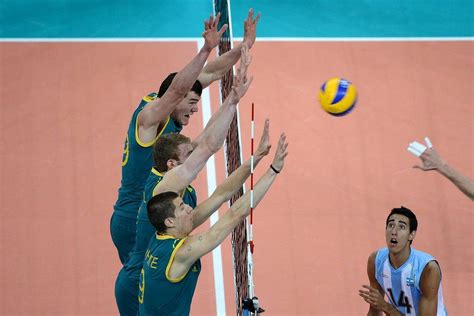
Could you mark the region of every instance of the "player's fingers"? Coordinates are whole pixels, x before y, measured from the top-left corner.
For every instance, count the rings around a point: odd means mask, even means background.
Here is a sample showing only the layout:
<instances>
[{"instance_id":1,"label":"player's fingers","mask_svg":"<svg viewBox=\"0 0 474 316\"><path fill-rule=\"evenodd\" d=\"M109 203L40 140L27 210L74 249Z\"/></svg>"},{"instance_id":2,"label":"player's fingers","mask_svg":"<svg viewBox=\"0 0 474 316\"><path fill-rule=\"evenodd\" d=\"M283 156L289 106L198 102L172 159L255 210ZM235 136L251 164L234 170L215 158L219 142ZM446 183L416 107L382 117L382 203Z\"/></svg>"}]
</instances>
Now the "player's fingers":
<instances>
[{"instance_id":1,"label":"player's fingers","mask_svg":"<svg viewBox=\"0 0 474 316\"><path fill-rule=\"evenodd\" d=\"M368 290L368 293L375 291L376 289L375 290L372 286L368 285L362 285L362 287Z\"/></svg>"},{"instance_id":2,"label":"player's fingers","mask_svg":"<svg viewBox=\"0 0 474 316\"><path fill-rule=\"evenodd\" d=\"M218 33L220 37L221 35L222 37L222 35L227 29L228 25L226 24L224 24L221 29L220 29Z\"/></svg>"},{"instance_id":3,"label":"player's fingers","mask_svg":"<svg viewBox=\"0 0 474 316\"><path fill-rule=\"evenodd\" d=\"M252 55L248 55L247 60L246 58L245 65L248 66L249 66L252 60Z\"/></svg>"},{"instance_id":4,"label":"player's fingers","mask_svg":"<svg viewBox=\"0 0 474 316\"><path fill-rule=\"evenodd\" d=\"M410 146L406 149L415 156L418 157L422 154L417 150Z\"/></svg>"},{"instance_id":5,"label":"player's fingers","mask_svg":"<svg viewBox=\"0 0 474 316\"><path fill-rule=\"evenodd\" d=\"M434 147L433 146L429 138L427 137L424 138L424 139L427 147L430 148Z\"/></svg>"},{"instance_id":6,"label":"player's fingers","mask_svg":"<svg viewBox=\"0 0 474 316\"><path fill-rule=\"evenodd\" d=\"M269 131L269 120L270 119L266 118L264 124L264 132L268 133L267 132Z\"/></svg>"},{"instance_id":7,"label":"player's fingers","mask_svg":"<svg viewBox=\"0 0 474 316\"><path fill-rule=\"evenodd\" d=\"M217 27L218 24L220 19L221 14L219 13L218 13L215 19L214 23L214 27Z\"/></svg>"},{"instance_id":8,"label":"player's fingers","mask_svg":"<svg viewBox=\"0 0 474 316\"><path fill-rule=\"evenodd\" d=\"M245 84L247 87L251 85L249 84L251 84L253 80L253 76L252 76L248 77L248 78Z\"/></svg>"},{"instance_id":9,"label":"player's fingers","mask_svg":"<svg viewBox=\"0 0 474 316\"><path fill-rule=\"evenodd\" d=\"M254 14L253 8L250 8L248 12L247 18L246 20L247 22L251 22L253 18L253 12Z\"/></svg>"},{"instance_id":10,"label":"player's fingers","mask_svg":"<svg viewBox=\"0 0 474 316\"><path fill-rule=\"evenodd\" d=\"M418 141L413 141L415 142L411 143L411 146L417 150L421 153L425 151L427 147L422 144L417 142Z\"/></svg>"},{"instance_id":11,"label":"player's fingers","mask_svg":"<svg viewBox=\"0 0 474 316\"><path fill-rule=\"evenodd\" d=\"M252 23L257 24L261 16L261 12L260 11L257 15L257 16L254 21L254 22Z\"/></svg>"}]
</instances>

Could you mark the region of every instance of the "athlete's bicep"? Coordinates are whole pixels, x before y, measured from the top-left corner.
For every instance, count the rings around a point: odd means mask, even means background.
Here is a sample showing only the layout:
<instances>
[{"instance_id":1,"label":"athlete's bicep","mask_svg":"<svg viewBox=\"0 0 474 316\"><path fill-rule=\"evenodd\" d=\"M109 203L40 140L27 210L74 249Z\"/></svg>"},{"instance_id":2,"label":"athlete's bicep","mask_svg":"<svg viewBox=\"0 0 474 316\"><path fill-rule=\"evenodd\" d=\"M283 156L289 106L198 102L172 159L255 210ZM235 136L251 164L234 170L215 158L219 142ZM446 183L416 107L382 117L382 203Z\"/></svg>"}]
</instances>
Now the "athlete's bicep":
<instances>
[{"instance_id":1,"label":"athlete's bicep","mask_svg":"<svg viewBox=\"0 0 474 316\"><path fill-rule=\"evenodd\" d=\"M184 243L182 248L177 254L177 260L188 263L190 265L198 259L210 252L220 244L222 243L225 238L229 235L241 219L235 213L232 209L229 209L210 229L202 233L193 236L189 236Z\"/></svg>"},{"instance_id":2,"label":"athlete's bicep","mask_svg":"<svg viewBox=\"0 0 474 316\"><path fill-rule=\"evenodd\" d=\"M438 293L439 287L441 280L441 272L438 264L436 261L432 261L427 264L422 273L420 281L420 288L422 295L419 305L419 315L422 316L436 315L437 311L438 299Z\"/></svg>"},{"instance_id":3,"label":"athlete's bicep","mask_svg":"<svg viewBox=\"0 0 474 316\"><path fill-rule=\"evenodd\" d=\"M147 104L139 114L137 119L138 125L144 127L145 129L155 127L165 120L171 113L175 108L180 101L185 97L182 95L173 91L167 91L162 97L151 101Z\"/></svg>"},{"instance_id":4,"label":"athlete's bicep","mask_svg":"<svg viewBox=\"0 0 474 316\"><path fill-rule=\"evenodd\" d=\"M371 286L378 289L381 294L384 295L383 289L380 286L376 279L376 274L375 261L377 253L378 252L374 252L369 256L367 264L367 273L369 281Z\"/></svg>"}]
</instances>

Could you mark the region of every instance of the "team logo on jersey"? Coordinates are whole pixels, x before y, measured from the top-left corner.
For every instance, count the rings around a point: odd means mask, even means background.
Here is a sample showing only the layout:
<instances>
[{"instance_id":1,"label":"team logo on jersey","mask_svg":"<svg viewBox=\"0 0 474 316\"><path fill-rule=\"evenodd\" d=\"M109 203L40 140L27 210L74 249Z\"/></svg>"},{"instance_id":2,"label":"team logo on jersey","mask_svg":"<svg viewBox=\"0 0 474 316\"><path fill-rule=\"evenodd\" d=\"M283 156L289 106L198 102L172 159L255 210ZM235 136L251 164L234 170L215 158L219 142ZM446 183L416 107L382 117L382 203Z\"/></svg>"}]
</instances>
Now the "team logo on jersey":
<instances>
[{"instance_id":1,"label":"team logo on jersey","mask_svg":"<svg viewBox=\"0 0 474 316\"><path fill-rule=\"evenodd\" d=\"M415 279L411 277L407 277L406 280L407 287L408 286L414 286L415 282Z\"/></svg>"}]
</instances>

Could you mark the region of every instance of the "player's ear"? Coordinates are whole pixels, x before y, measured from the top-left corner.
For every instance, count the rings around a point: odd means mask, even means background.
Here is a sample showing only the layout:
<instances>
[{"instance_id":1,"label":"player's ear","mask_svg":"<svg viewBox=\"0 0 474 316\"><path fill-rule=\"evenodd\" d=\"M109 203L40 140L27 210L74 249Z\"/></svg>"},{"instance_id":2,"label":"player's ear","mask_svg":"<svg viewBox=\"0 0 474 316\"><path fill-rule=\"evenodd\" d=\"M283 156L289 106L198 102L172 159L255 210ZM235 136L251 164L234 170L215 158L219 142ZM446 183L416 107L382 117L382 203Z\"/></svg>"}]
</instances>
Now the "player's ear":
<instances>
[{"instance_id":1,"label":"player's ear","mask_svg":"<svg viewBox=\"0 0 474 316\"><path fill-rule=\"evenodd\" d=\"M409 240L412 241L415 239L416 234L416 230L415 230L411 232L409 236Z\"/></svg>"},{"instance_id":2,"label":"player's ear","mask_svg":"<svg viewBox=\"0 0 474 316\"><path fill-rule=\"evenodd\" d=\"M167 162L167 169L170 170L178 165L178 162L174 159L168 159Z\"/></svg>"},{"instance_id":3,"label":"player's ear","mask_svg":"<svg viewBox=\"0 0 474 316\"><path fill-rule=\"evenodd\" d=\"M175 226L174 219L173 217L169 217L165 219L164 224L167 226L165 227L171 228Z\"/></svg>"}]
</instances>

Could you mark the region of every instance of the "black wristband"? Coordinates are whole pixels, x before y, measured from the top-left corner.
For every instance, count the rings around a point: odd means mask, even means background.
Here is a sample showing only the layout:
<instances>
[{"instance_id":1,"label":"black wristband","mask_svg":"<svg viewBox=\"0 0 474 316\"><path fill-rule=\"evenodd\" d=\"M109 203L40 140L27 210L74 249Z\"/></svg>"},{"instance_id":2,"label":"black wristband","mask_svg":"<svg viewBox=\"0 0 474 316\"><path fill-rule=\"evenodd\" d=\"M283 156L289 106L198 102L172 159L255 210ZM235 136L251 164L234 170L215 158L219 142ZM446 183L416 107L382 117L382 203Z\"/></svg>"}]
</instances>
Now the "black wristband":
<instances>
[{"instance_id":1,"label":"black wristband","mask_svg":"<svg viewBox=\"0 0 474 316\"><path fill-rule=\"evenodd\" d=\"M277 174L281 173L279 172L281 171L279 171L273 167L272 163L270 166L270 168Z\"/></svg>"}]
</instances>

